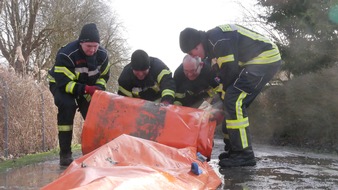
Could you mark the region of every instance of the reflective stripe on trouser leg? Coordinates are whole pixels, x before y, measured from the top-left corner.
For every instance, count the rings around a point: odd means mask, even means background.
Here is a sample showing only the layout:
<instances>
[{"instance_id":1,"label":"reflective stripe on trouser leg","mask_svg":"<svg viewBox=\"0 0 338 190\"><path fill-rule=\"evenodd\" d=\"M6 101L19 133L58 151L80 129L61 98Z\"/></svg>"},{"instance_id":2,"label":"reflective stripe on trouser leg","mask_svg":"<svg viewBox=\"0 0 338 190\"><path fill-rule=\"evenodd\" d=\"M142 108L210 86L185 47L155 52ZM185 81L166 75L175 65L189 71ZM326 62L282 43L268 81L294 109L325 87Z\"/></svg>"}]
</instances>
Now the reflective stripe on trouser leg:
<instances>
[{"instance_id":1,"label":"reflective stripe on trouser leg","mask_svg":"<svg viewBox=\"0 0 338 190\"><path fill-rule=\"evenodd\" d=\"M249 132L248 130L249 122L247 117L242 119L236 120L226 120L228 132L231 137L230 139L231 141L231 145L233 150L241 150L246 148L250 146L251 145L249 137Z\"/></svg>"},{"instance_id":2,"label":"reflective stripe on trouser leg","mask_svg":"<svg viewBox=\"0 0 338 190\"><path fill-rule=\"evenodd\" d=\"M226 121L226 127L229 135L232 148L232 150L237 151L239 151L251 146L251 141L249 137L250 133L249 132L249 122L248 118L246 114L246 105L243 104L243 100L247 97L248 94L244 92L240 92L239 94L235 93L232 100L229 99L229 101L227 104L227 110L229 115L227 120Z\"/></svg>"},{"instance_id":3,"label":"reflective stripe on trouser leg","mask_svg":"<svg viewBox=\"0 0 338 190\"><path fill-rule=\"evenodd\" d=\"M69 131L73 130L73 125L58 125L58 131Z\"/></svg>"},{"instance_id":4,"label":"reflective stripe on trouser leg","mask_svg":"<svg viewBox=\"0 0 338 190\"><path fill-rule=\"evenodd\" d=\"M59 131L58 135L60 151L60 155L64 156L65 155L71 154L71 149L72 135L73 125L58 125L58 131Z\"/></svg>"}]
</instances>

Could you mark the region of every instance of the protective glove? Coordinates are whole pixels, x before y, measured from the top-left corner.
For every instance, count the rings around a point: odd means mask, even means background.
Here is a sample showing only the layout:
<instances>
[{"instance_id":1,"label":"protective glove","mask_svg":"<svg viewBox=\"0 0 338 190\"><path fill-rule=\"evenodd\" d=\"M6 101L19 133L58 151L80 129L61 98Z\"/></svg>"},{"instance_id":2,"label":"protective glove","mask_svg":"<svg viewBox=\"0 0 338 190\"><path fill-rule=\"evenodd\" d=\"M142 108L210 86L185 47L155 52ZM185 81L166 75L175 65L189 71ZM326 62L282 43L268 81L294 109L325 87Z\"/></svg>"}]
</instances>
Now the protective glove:
<instances>
[{"instance_id":1,"label":"protective glove","mask_svg":"<svg viewBox=\"0 0 338 190\"><path fill-rule=\"evenodd\" d=\"M102 90L100 88L96 86L92 86L86 85L85 88L85 94L89 94L89 95L93 96L94 92L97 90Z\"/></svg>"}]
</instances>

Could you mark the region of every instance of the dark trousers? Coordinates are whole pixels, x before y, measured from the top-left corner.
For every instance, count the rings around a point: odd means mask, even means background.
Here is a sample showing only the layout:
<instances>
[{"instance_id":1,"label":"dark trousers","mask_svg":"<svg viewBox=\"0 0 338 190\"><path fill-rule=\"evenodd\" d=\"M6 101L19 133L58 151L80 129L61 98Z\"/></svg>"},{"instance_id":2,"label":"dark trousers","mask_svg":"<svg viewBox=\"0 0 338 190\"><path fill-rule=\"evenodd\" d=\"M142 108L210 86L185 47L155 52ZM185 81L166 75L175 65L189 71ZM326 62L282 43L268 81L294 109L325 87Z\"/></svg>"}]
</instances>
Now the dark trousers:
<instances>
[{"instance_id":1,"label":"dark trousers","mask_svg":"<svg viewBox=\"0 0 338 190\"><path fill-rule=\"evenodd\" d=\"M76 97L74 95L63 92L58 88L55 83L50 83L50 90L54 98L54 102L58 109L57 118L59 144L60 148L60 155L69 154L71 151L72 132L74 119L77 108L85 120L89 105L90 102L86 100L84 96Z\"/></svg>"},{"instance_id":2,"label":"dark trousers","mask_svg":"<svg viewBox=\"0 0 338 190\"><path fill-rule=\"evenodd\" d=\"M244 66L234 84L227 87L225 96L224 101L224 109L226 113L226 119L225 124L222 129L225 136L228 136L230 140L231 148L234 151L240 151L247 148L251 148L251 140L249 128L249 120L247 112L247 109L263 88L273 77L278 71L282 62L280 61L274 63L268 64L263 64L259 65L257 64Z\"/></svg>"}]
</instances>

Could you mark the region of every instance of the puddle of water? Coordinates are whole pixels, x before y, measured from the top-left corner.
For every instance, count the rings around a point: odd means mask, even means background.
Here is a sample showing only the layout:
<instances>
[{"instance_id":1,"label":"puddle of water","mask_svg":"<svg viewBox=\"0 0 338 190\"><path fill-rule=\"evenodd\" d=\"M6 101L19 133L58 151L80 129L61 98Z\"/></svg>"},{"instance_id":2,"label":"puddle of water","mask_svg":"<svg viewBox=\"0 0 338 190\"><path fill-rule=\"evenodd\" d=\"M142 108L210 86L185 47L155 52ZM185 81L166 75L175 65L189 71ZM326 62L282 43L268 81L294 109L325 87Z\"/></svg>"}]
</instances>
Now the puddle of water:
<instances>
[{"instance_id":1,"label":"puddle of water","mask_svg":"<svg viewBox=\"0 0 338 190\"><path fill-rule=\"evenodd\" d=\"M296 151L285 148L265 146L261 145L253 145L257 159L257 165L253 167L241 167L235 168L219 169L217 156L222 152L223 144L221 139L215 139L214 149L209 163L222 180L222 185L217 189L338 189L338 160L337 156L316 154ZM36 164L28 165L24 167L10 170L0 174L0 189L16 190L18 189L23 190L38 189L48 184L58 178L60 174L65 170L58 165L58 160L52 160Z\"/></svg>"},{"instance_id":2,"label":"puddle of water","mask_svg":"<svg viewBox=\"0 0 338 190\"><path fill-rule=\"evenodd\" d=\"M325 155L302 152L290 149L279 147L275 147L259 145L254 145L255 152L257 161L257 165L253 167L243 167L235 168L219 169L217 165L217 156L220 152L216 150L221 150L222 144L221 140L216 139L215 143L218 148L214 150L211 162L210 162L215 170L223 180L222 186L218 189L338 189L338 166L337 168L338 159L336 155Z\"/></svg>"},{"instance_id":3,"label":"puddle of water","mask_svg":"<svg viewBox=\"0 0 338 190\"><path fill-rule=\"evenodd\" d=\"M0 173L0 189L16 190L17 189L23 190L34 189L38 189L56 179L64 170L60 168L58 161L53 161L30 165L15 169L10 170L5 173Z\"/></svg>"}]
</instances>

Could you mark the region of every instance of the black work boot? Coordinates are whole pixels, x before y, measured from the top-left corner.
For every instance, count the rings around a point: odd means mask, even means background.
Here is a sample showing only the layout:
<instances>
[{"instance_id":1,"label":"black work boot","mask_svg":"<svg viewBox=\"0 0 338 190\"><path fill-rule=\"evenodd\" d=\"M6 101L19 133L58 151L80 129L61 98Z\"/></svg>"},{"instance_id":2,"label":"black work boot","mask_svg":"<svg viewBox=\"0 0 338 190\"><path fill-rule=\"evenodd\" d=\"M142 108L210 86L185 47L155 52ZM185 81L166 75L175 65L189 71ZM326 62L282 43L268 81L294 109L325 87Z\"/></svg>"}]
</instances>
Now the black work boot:
<instances>
[{"instance_id":1,"label":"black work boot","mask_svg":"<svg viewBox=\"0 0 338 190\"><path fill-rule=\"evenodd\" d=\"M219 160L221 160L225 158L229 158L231 153L231 147L230 140L225 138L223 140L224 144L225 142L224 148L224 152L223 152L218 156Z\"/></svg>"},{"instance_id":2,"label":"black work boot","mask_svg":"<svg viewBox=\"0 0 338 190\"><path fill-rule=\"evenodd\" d=\"M72 131L59 131L58 137L59 137L60 155L60 166L69 166L73 160L72 156L71 147L72 135Z\"/></svg>"},{"instance_id":3,"label":"black work boot","mask_svg":"<svg viewBox=\"0 0 338 190\"><path fill-rule=\"evenodd\" d=\"M73 159L72 157L72 153L70 152L71 153L63 154L60 153L60 166L68 166L72 163Z\"/></svg>"},{"instance_id":4,"label":"black work boot","mask_svg":"<svg viewBox=\"0 0 338 190\"><path fill-rule=\"evenodd\" d=\"M245 149L247 150L239 151L231 151L231 153L229 157L227 158L220 159L219 164L220 167L223 168L233 167L248 166L255 166L256 164L256 162L253 150L251 149Z\"/></svg>"}]
</instances>

